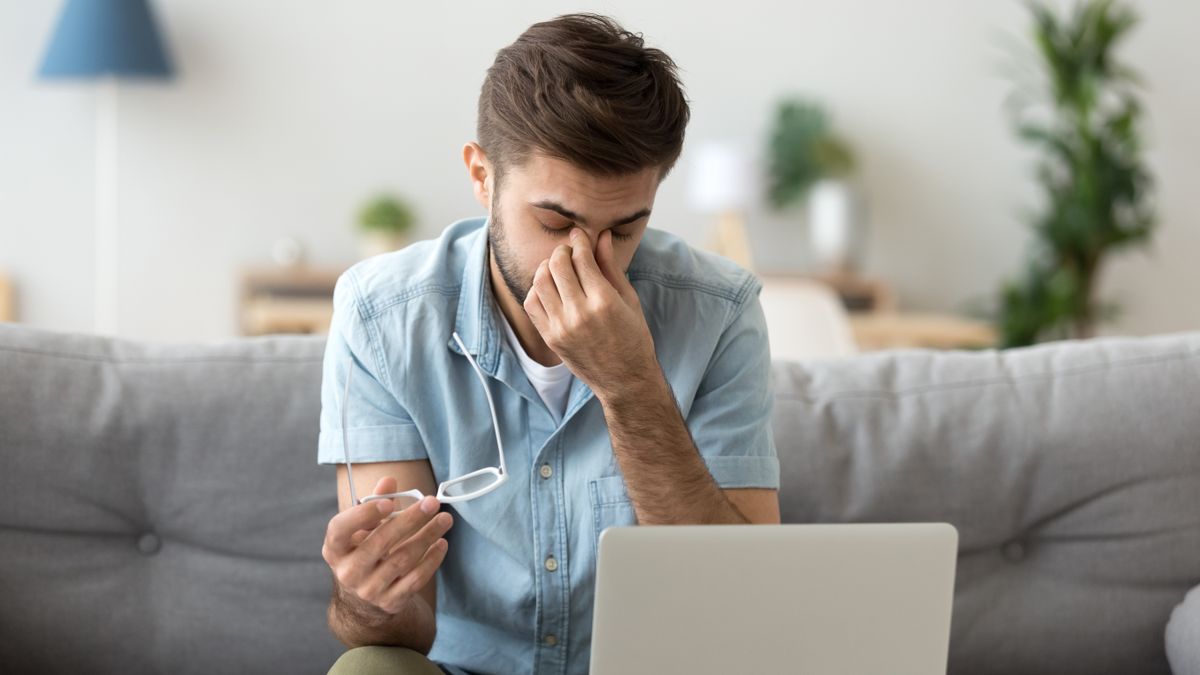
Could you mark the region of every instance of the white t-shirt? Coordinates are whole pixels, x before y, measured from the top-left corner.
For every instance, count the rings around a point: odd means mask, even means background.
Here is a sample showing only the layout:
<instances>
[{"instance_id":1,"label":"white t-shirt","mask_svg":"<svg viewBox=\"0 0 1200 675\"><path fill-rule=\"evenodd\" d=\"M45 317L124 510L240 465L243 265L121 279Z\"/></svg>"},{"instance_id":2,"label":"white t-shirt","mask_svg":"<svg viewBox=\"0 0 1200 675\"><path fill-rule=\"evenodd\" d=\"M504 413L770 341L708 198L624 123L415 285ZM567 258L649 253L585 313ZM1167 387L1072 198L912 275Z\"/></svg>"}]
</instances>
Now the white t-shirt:
<instances>
[{"instance_id":1,"label":"white t-shirt","mask_svg":"<svg viewBox=\"0 0 1200 675\"><path fill-rule=\"evenodd\" d=\"M528 356L506 317L500 312L507 339L527 377L554 417L556 422L560 422L565 413L573 374L564 363L546 367Z\"/></svg>"}]
</instances>

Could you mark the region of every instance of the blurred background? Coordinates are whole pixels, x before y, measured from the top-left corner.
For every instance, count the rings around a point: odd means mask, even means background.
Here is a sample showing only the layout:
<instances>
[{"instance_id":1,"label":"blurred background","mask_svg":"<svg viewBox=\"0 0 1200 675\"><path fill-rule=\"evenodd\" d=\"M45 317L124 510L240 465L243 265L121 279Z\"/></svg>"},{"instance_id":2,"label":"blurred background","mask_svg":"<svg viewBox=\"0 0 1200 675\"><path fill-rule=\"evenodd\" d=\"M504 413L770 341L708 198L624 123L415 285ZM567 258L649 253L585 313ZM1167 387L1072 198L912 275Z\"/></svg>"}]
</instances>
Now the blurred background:
<instances>
[{"instance_id":1,"label":"blurred background","mask_svg":"<svg viewBox=\"0 0 1200 675\"><path fill-rule=\"evenodd\" d=\"M1122 2L1110 14L1081 16L1078 2L1048 2L1067 34L1073 13L1085 28L1116 26L1112 45L1095 38L1101 52L1138 71L1142 85L1128 84L1141 114L1114 132L1119 156L1108 163L1132 173L1122 197L1081 220L1060 209L1058 223L1073 241L1053 237L1051 195L1071 169L1055 168L1055 141L1071 134L1069 101L1024 118L1037 119L1059 139L1018 132L1015 110L1036 110L1036 101L1055 96L1045 76L1055 51L1038 51L1035 9L1021 2L810 0L804 2L397 3L385 1L156 0L148 4L163 62L148 61L115 78L54 73L52 60L100 58L76 53L87 29L64 27L70 2L0 0L0 319L58 330L110 333L160 341L223 339L241 334L322 330L333 279L361 257L433 236L457 219L480 216L461 161L461 145L474 137L476 98L487 67L529 24L575 10L611 15L678 62L693 109L684 154L660 189L651 224L743 262L765 278L775 316L811 282L824 284L847 312L857 348L1003 344L1014 322L1061 318L1079 289L1055 267L1053 248L1096 241L1103 227L1086 219L1110 217L1129 237L1113 237L1085 292L1093 318L1029 331L1024 341L1094 334L1148 334L1200 328L1200 56L1192 49L1200 4L1167 0ZM1080 92L1110 83L1125 101L1119 74L1071 70L1069 53L1059 63L1061 77L1084 77Z\"/></svg>"}]
</instances>

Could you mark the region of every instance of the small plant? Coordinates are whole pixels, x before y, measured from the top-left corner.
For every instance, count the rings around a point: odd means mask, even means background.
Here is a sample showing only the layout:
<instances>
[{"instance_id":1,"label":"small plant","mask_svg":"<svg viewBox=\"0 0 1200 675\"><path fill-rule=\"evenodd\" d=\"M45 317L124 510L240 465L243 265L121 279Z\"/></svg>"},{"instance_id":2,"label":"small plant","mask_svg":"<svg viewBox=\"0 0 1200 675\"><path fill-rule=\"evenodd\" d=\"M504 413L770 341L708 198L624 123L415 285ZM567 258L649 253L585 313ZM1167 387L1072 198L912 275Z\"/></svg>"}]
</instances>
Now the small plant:
<instances>
[{"instance_id":1,"label":"small plant","mask_svg":"<svg viewBox=\"0 0 1200 675\"><path fill-rule=\"evenodd\" d=\"M402 235L408 233L415 223L415 215L410 206L401 198L388 195L380 195L368 202L360 211L358 217L358 222L361 229L368 232Z\"/></svg>"},{"instance_id":2,"label":"small plant","mask_svg":"<svg viewBox=\"0 0 1200 675\"><path fill-rule=\"evenodd\" d=\"M840 178L850 175L855 165L854 157L847 143L832 133L827 115L819 105L801 99L793 98L780 103L769 139L768 152L768 200L773 207L781 209L802 200L814 183L825 178Z\"/></svg>"},{"instance_id":3,"label":"small plant","mask_svg":"<svg viewBox=\"0 0 1200 675\"><path fill-rule=\"evenodd\" d=\"M1142 110L1134 93L1139 81L1131 70L1117 61L1112 51L1138 20L1130 9L1111 0L1088 0L1076 5L1070 16L1062 20L1043 4L1029 3L1034 19L1033 33L1044 77L1036 106L1020 99L1014 109L1018 136L1042 151L1036 173L1043 193L1043 207L1030 218L1035 237L1034 249L1021 278L1005 283L1000 292L998 326L1005 347L1019 346L1049 339L1092 337L1097 323L1114 315L1117 308L1094 298L1097 279L1105 257L1118 250L1147 243L1156 223L1149 199L1153 180L1142 162L1139 124Z\"/></svg>"}]
</instances>

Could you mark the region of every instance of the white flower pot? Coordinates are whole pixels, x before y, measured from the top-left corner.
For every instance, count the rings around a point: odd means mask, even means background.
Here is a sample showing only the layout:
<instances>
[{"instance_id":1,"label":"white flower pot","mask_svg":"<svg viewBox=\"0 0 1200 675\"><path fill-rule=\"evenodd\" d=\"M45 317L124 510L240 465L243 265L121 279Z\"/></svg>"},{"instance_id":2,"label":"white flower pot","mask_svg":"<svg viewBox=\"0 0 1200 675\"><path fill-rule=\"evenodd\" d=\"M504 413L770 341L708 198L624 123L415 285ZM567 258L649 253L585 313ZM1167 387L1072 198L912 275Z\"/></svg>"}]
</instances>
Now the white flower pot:
<instances>
[{"instance_id":1,"label":"white flower pot","mask_svg":"<svg viewBox=\"0 0 1200 675\"><path fill-rule=\"evenodd\" d=\"M398 250L407 245L407 239L404 235L388 232L368 231L360 233L360 254L364 259L378 255Z\"/></svg>"},{"instance_id":2,"label":"white flower pot","mask_svg":"<svg viewBox=\"0 0 1200 675\"><path fill-rule=\"evenodd\" d=\"M814 183L807 196L807 214L809 230L809 243L814 264L823 271L852 271L857 265L862 242L861 209L854 188L845 181L826 179Z\"/></svg>"}]
</instances>

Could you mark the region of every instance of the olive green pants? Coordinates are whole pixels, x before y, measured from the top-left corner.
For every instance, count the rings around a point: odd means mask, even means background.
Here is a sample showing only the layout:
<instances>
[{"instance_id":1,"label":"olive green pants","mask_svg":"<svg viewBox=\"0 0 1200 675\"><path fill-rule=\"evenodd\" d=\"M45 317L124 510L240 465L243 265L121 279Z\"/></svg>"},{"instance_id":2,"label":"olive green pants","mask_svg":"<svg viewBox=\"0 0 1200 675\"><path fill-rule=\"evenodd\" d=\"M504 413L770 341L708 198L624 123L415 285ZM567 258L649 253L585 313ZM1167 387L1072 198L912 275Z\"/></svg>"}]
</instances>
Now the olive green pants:
<instances>
[{"instance_id":1,"label":"olive green pants","mask_svg":"<svg viewBox=\"0 0 1200 675\"><path fill-rule=\"evenodd\" d=\"M445 675L444 671L419 652L401 647L377 646L365 646L348 650L336 661L328 672L328 675Z\"/></svg>"}]
</instances>

